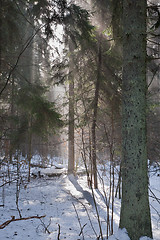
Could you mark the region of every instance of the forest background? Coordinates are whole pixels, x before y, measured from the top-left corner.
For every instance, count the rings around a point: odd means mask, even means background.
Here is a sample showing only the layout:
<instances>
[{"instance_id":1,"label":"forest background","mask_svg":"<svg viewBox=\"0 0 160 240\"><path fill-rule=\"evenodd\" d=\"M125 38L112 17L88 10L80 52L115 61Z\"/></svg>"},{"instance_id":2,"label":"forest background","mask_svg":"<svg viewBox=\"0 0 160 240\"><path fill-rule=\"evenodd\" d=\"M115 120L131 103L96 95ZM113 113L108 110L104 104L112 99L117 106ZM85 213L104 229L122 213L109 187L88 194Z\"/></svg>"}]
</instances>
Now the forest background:
<instances>
[{"instance_id":1,"label":"forest background","mask_svg":"<svg viewBox=\"0 0 160 240\"><path fill-rule=\"evenodd\" d=\"M51 158L58 158L59 163L68 163L68 172L75 174L79 166L84 166L87 171L89 185L98 188L97 171L97 163L103 163L110 162L110 176L112 189L114 189L114 174L115 166L121 165L121 145L122 137L121 133L122 111L122 66L123 62L122 49L122 23L122 1L86 1L82 2L50 1L10 1L5 0L1 3L0 26L0 105L0 122L1 166L6 165L9 179L11 166L16 163L18 167L24 164L28 167L28 181L30 181L32 167L34 163L34 156L40 156L38 165L47 166ZM159 80L159 29L160 15L158 1L148 2L147 11L147 125L147 148L150 164L155 163L159 164L160 155L159 144L160 129ZM120 193L120 179L116 189ZM121 167L118 173L121 180Z\"/></svg>"}]
</instances>

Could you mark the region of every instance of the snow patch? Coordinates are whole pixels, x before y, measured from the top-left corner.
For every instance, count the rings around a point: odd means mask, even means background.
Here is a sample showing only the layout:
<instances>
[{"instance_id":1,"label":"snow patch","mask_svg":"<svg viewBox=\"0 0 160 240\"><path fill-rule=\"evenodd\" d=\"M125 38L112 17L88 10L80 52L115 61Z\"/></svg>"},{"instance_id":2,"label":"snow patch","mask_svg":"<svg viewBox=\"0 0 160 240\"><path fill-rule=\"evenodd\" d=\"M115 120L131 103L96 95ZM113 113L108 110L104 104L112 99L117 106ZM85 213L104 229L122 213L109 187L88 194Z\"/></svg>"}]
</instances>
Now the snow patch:
<instances>
[{"instance_id":1,"label":"snow patch","mask_svg":"<svg viewBox=\"0 0 160 240\"><path fill-rule=\"evenodd\" d=\"M124 227L123 229L118 229L118 230L114 235L110 236L108 240L130 240L129 236L128 235L127 231ZM150 238L145 236L146 237L142 237L138 240L154 240Z\"/></svg>"},{"instance_id":2,"label":"snow patch","mask_svg":"<svg viewBox=\"0 0 160 240\"><path fill-rule=\"evenodd\" d=\"M130 240L129 236L128 235L127 231L124 227L124 229L118 229L118 231L113 235L109 237L109 240Z\"/></svg>"}]
</instances>

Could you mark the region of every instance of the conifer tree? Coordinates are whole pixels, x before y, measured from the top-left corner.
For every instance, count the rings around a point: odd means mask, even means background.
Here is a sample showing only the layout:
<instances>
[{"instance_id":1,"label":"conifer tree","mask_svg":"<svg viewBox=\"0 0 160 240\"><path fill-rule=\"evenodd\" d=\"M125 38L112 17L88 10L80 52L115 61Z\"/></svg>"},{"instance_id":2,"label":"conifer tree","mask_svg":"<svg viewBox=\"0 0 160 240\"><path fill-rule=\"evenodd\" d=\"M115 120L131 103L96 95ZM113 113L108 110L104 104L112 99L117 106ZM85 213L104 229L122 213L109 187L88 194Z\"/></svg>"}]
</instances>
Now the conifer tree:
<instances>
[{"instance_id":1,"label":"conifer tree","mask_svg":"<svg viewBox=\"0 0 160 240\"><path fill-rule=\"evenodd\" d=\"M148 193L148 180L147 165L146 124L146 89L147 91L146 82L146 10L147 6L146 0L137 1L125 0L123 2L123 73L122 92L123 96L122 107L122 119L123 123L122 130L123 130L122 137L122 198L120 220L120 228L126 228L131 239L132 240L136 240L143 236L152 237L151 222Z\"/></svg>"}]
</instances>

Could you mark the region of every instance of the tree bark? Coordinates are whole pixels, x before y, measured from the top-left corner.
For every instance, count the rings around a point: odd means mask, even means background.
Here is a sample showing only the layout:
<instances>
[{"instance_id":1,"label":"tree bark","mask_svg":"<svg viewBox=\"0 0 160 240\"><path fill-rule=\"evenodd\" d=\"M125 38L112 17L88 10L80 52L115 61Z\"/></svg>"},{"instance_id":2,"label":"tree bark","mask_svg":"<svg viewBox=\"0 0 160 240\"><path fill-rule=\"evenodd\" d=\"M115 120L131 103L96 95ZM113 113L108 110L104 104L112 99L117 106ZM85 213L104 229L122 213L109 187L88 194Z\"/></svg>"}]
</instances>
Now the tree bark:
<instances>
[{"instance_id":1,"label":"tree bark","mask_svg":"<svg viewBox=\"0 0 160 240\"><path fill-rule=\"evenodd\" d=\"M30 176L31 166L32 152L32 129L31 131L32 123L32 117L30 114L29 119L29 126L28 141L28 182L30 182Z\"/></svg>"},{"instance_id":2,"label":"tree bark","mask_svg":"<svg viewBox=\"0 0 160 240\"><path fill-rule=\"evenodd\" d=\"M69 149L68 147L69 152L68 169L68 173L71 174L69 173L74 173L75 164L74 147L74 83L73 79L71 79L69 85Z\"/></svg>"},{"instance_id":3,"label":"tree bark","mask_svg":"<svg viewBox=\"0 0 160 240\"><path fill-rule=\"evenodd\" d=\"M101 40L100 38L98 53L98 60L97 73L97 77L95 87L94 103L93 108L93 112L92 129L92 165L93 169L92 173L93 173L94 184L94 188L97 189L98 187L97 176L97 172L96 149L96 127L97 117L98 103L99 93L100 83L101 65L101 60L102 62L101 55Z\"/></svg>"},{"instance_id":4,"label":"tree bark","mask_svg":"<svg viewBox=\"0 0 160 240\"><path fill-rule=\"evenodd\" d=\"M73 75L74 63L73 56L74 48L73 44L70 39L69 44L69 49L71 54L70 59L70 65L69 82L69 123L68 136L69 140L68 145L68 174L74 174L75 172L75 156L74 139L74 124L75 126L74 119L74 79Z\"/></svg>"},{"instance_id":5,"label":"tree bark","mask_svg":"<svg viewBox=\"0 0 160 240\"><path fill-rule=\"evenodd\" d=\"M124 0L123 3L123 77L122 90L123 94L122 105L122 169L122 199L120 219L120 228L126 228L131 239L132 240L137 240L142 236L152 237L151 222L148 193L147 157L146 140L146 61L146 0Z\"/></svg>"}]
</instances>

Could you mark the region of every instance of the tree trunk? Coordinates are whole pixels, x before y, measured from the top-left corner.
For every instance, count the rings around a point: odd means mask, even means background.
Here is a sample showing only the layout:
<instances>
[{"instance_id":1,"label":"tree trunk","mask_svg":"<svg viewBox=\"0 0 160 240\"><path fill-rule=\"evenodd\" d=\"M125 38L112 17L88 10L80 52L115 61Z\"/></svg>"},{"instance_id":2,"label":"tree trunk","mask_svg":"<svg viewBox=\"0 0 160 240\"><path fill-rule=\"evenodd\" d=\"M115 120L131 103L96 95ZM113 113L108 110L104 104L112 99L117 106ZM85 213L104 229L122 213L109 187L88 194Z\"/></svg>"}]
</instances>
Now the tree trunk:
<instances>
[{"instance_id":1,"label":"tree trunk","mask_svg":"<svg viewBox=\"0 0 160 240\"><path fill-rule=\"evenodd\" d=\"M74 174L75 172L75 157L74 140L74 81L73 74L74 62L73 57L74 47L70 39L69 45L69 49L71 53L70 60L70 65L69 82L69 123L68 136L69 140L68 145L68 174Z\"/></svg>"},{"instance_id":2,"label":"tree trunk","mask_svg":"<svg viewBox=\"0 0 160 240\"><path fill-rule=\"evenodd\" d=\"M123 3L123 78L122 89L123 93L122 108L122 119L123 123L122 130L122 155L123 153L122 162L122 201L120 219L120 228L126 228L131 239L132 240L137 240L142 236L152 237L151 223L148 193L147 155L146 142L146 64L146 0L124 0Z\"/></svg>"},{"instance_id":3,"label":"tree trunk","mask_svg":"<svg viewBox=\"0 0 160 240\"><path fill-rule=\"evenodd\" d=\"M32 118L33 117L29 116L29 126L28 141L28 182L30 182L30 176L31 166L32 152L32 133L31 129L32 123Z\"/></svg>"},{"instance_id":4,"label":"tree trunk","mask_svg":"<svg viewBox=\"0 0 160 240\"><path fill-rule=\"evenodd\" d=\"M14 115L14 93L15 89L14 89L15 87L14 74L12 74L11 93L11 98L10 102L11 100L10 105L11 110L10 114L12 118ZM12 163L13 147L11 141L10 141L9 156L9 163ZM12 132L14 128L14 124L11 120L10 126L11 132Z\"/></svg>"},{"instance_id":5,"label":"tree trunk","mask_svg":"<svg viewBox=\"0 0 160 240\"><path fill-rule=\"evenodd\" d=\"M92 163L93 171L94 187L96 189L98 188L97 177L97 171L96 154L96 127L97 117L98 103L99 93L100 83L101 65L101 39L99 43L98 56L98 61L97 72L97 76L95 88L95 94L94 99L93 112L92 129Z\"/></svg>"},{"instance_id":6,"label":"tree trunk","mask_svg":"<svg viewBox=\"0 0 160 240\"><path fill-rule=\"evenodd\" d=\"M68 173L71 174L69 173L74 173L75 164L74 149L74 83L73 78L71 81L70 79L69 88L69 149L68 147L69 152L68 169Z\"/></svg>"}]
</instances>

